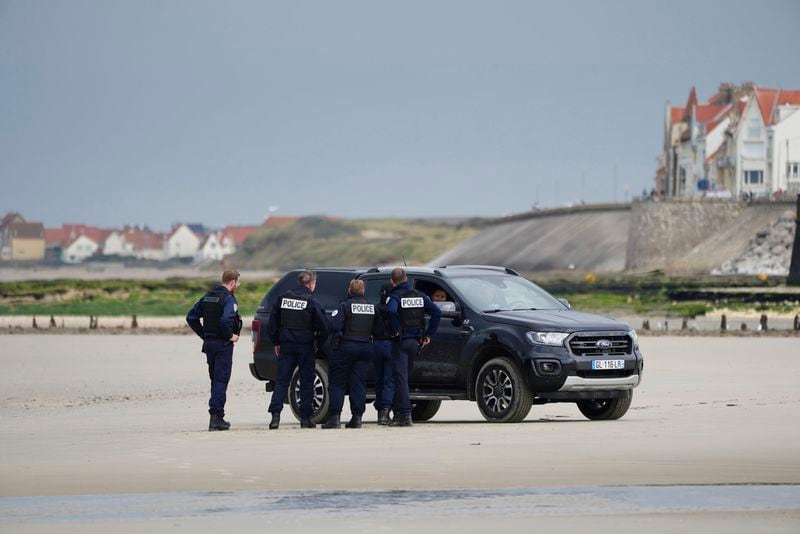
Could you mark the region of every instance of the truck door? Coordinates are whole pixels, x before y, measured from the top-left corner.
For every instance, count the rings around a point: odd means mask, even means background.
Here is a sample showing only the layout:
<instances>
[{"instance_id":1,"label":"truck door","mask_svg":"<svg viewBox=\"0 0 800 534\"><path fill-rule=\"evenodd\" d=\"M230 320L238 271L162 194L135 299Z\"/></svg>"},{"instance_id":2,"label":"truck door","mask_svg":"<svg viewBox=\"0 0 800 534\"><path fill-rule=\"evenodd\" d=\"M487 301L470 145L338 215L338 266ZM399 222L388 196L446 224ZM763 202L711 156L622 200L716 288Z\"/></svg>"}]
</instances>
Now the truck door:
<instances>
[{"instance_id":1,"label":"truck door","mask_svg":"<svg viewBox=\"0 0 800 534\"><path fill-rule=\"evenodd\" d=\"M462 351L470 333L459 319L442 317L439 327L430 344L420 351L415 359L409 381L412 388L416 385L449 387L457 385L457 381ZM462 304L452 299L456 298L440 280L417 276L414 280L414 288L423 292L430 297L435 289L443 289L448 296L448 302L454 302L457 308L461 309Z\"/></svg>"}]
</instances>

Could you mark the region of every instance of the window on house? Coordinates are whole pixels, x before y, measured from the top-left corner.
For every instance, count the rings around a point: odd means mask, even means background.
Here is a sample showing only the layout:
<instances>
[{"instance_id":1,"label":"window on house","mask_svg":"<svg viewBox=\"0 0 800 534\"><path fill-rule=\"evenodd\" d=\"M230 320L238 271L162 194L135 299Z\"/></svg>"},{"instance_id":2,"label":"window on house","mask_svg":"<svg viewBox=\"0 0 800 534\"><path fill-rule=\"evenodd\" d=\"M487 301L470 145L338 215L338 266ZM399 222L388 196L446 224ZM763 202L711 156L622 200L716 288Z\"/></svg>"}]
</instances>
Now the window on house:
<instances>
[{"instance_id":1,"label":"window on house","mask_svg":"<svg viewBox=\"0 0 800 534\"><path fill-rule=\"evenodd\" d=\"M748 139L757 139L761 137L761 126L759 118L755 118L748 121Z\"/></svg>"},{"instance_id":2,"label":"window on house","mask_svg":"<svg viewBox=\"0 0 800 534\"><path fill-rule=\"evenodd\" d=\"M788 162L786 169L786 177L789 179L800 179L800 162L796 161L794 162Z\"/></svg>"},{"instance_id":3,"label":"window on house","mask_svg":"<svg viewBox=\"0 0 800 534\"><path fill-rule=\"evenodd\" d=\"M744 170L744 184L763 184L763 170Z\"/></svg>"}]
</instances>

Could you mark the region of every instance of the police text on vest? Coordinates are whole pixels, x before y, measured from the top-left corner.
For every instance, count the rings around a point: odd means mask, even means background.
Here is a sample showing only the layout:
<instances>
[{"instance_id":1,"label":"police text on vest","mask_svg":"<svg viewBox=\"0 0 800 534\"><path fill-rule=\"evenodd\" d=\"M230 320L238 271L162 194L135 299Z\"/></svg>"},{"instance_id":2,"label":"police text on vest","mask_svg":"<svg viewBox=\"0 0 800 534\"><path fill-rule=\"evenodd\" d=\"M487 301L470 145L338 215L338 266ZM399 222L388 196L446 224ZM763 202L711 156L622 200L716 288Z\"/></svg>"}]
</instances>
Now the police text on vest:
<instances>
[{"instance_id":1,"label":"police text on vest","mask_svg":"<svg viewBox=\"0 0 800 534\"><path fill-rule=\"evenodd\" d=\"M423 298L419 297L410 297L406 298L402 298L400 303L402 308L424 308L424 303Z\"/></svg>"},{"instance_id":2,"label":"police text on vest","mask_svg":"<svg viewBox=\"0 0 800 534\"><path fill-rule=\"evenodd\" d=\"M300 300L285 298L283 298L281 302L281 309L298 310L303 310L307 307L308 302L304 300Z\"/></svg>"},{"instance_id":3,"label":"police text on vest","mask_svg":"<svg viewBox=\"0 0 800 534\"><path fill-rule=\"evenodd\" d=\"M351 303L351 314L363 314L374 315L374 305L370 304L356 303Z\"/></svg>"}]
</instances>

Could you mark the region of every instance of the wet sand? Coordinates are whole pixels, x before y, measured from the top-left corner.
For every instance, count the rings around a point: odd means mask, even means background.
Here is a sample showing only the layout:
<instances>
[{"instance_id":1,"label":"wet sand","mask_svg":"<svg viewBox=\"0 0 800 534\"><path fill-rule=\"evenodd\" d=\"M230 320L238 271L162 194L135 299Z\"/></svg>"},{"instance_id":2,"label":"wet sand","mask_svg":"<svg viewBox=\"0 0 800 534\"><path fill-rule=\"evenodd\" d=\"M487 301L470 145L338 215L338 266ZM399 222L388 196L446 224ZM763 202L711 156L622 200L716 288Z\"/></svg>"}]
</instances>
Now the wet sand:
<instances>
[{"instance_id":1,"label":"wet sand","mask_svg":"<svg viewBox=\"0 0 800 534\"><path fill-rule=\"evenodd\" d=\"M207 371L197 340L190 336L13 336L0 337L3 372L0 376L0 416L5 430L0 455L0 497L219 491L223 492L354 491L584 487L615 485L734 484L800 484L800 342L793 338L642 338L646 362L644 382L635 392L632 410L619 422L589 422L570 404L535 406L525 423L507 425L485 424L472 402L446 402L432 422L405 429L376 427L374 410L369 409L364 430L301 430L287 408L280 431L267 431L265 408L268 396L248 372L250 343L237 346L227 409L233 430L224 434L206 432ZM749 519L731 523L731 515L712 511L641 511L659 518L653 526L679 525L681 518L741 527L764 511L741 511ZM770 514L766 525L798 527L797 506L793 511ZM0 524L0 529L63 527L76 522ZM353 524L370 525L370 517L357 517ZM245 528L250 517L243 513L236 522ZM423 524L432 526L446 516L439 514ZM413 518L406 518L407 528L419 529ZM192 516L181 524L203 523ZM104 522L99 519L85 523L99 527ZM593 524L588 515L574 520Z\"/></svg>"}]
</instances>

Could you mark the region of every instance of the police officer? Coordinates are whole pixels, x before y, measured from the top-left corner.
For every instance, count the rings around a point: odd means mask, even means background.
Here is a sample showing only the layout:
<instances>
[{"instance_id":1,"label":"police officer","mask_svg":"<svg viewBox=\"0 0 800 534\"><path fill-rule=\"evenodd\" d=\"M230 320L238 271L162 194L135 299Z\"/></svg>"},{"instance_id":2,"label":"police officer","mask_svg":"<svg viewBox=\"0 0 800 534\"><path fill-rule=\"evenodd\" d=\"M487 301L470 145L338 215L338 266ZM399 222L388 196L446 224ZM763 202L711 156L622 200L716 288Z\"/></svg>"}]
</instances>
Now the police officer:
<instances>
[{"instance_id":1,"label":"police officer","mask_svg":"<svg viewBox=\"0 0 800 534\"><path fill-rule=\"evenodd\" d=\"M203 339L202 352L206 354L211 386L209 405L209 431L222 431L230 429L230 423L224 420L224 408L226 401L226 391L231 375L234 344L239 340L242 324L241 317L238 313L238 303L233 293L240 284L240 274L234 270L227 270L222 275L221 284L210 291L193 306L186 316L186 321L195 333Z\"/></svg>"},{"instance_id":2,"label":"police officer","mask_svg":"<svg viewBox=\"0 0 800 534\"><path fill-rule=\"evenodd\" d=\"M315 368L315 358L314 341L316 335L318 343L322 343L327 336L328 328L322 306L311 296L316 287L316 274L311 271L302 271L298 277L298 286L280 296L272 306L269 324L269 334L278 358L278 366L276 383L268 410L272 414L269 429L278 429L280 421L280 417L290 380L295 368L299 367L300 375L300 402L301 428L312 428L316 426L311 420L313 413L312 401L314 388Z\"/></svg>"},{"instance_id":3,"label":"police officer","mask_svg":"<svg viewBox=\"0 0 800 534\"><path fill-rule=\"evenodd\" d=\"M375 306L376 313L374 322L373 337L374 358L373 363L375 374L375 399L374 406L378 413L378 425L389 425L389 413L392 406L394 394L392 355L392 344L389 331L387 311L387 303L392 284L386 283L381 286L379 302Z\"/></svg>"},{"instance_id":4,"label":"police officer","mask_svg":"<svg viewBox=\"0 0 800 534\"><path fill-rule=\"evenodd\" d=\"M351 419L345 426L349 428L361 428L366 401L366 377L374 355L372 337L375 319L375 305L368 303L364 297L365 285L362 280L352 280L349 285L348 298L342 301L332 314L331 323L331 330L337 338L338 349L332 354L330 372L330 405L327 422L322 427L326 429L340 428L340 417L344 399L345 386L349 384L349 395L351 414Z\"/></svg>"},{"instance_id":5,"label":"police officer","mask_svg":"<svg viewBox=\"0 0 800 534\"><path fill-rule=\"evenodd\" d=\"M388 426L412 426L408 381L410 365L419 348L427 345L438 328L441 317L441 311L425 294L411 288L405 270L399 267L392 270L391 275L392 288L387 305L390 329L394 335L392 349L394 369L393 375L395 390L393 407L394 417ZM426 330L425 323L425 313L430 314L430 320Z\"/></svg>"}]
</instances>

